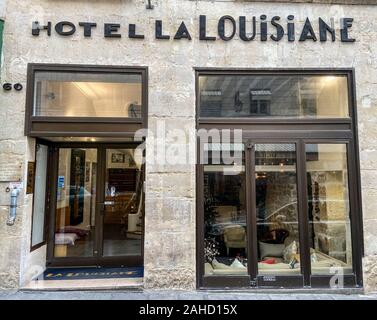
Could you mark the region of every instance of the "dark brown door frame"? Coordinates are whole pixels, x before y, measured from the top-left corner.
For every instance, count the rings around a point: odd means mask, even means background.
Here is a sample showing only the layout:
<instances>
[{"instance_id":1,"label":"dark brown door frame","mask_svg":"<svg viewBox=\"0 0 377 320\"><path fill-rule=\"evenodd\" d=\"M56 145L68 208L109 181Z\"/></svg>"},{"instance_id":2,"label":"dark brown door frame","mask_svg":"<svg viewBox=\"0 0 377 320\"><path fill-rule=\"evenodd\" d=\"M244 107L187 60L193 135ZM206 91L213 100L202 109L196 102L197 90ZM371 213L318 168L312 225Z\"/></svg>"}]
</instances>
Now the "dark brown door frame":
<instances>
[{"instance_id":1,"label":"dark brown door frame","mask_svg":"<svg viewBox=\"0 0 377 320\"><path fill-rule=\"evenodd\" d=\"M279 143L282 139L286 139L292 143L296 141L297 168L298 200L300 235L303 281L301 286L308 287L328 287L330 276L316 276L310 274L310 251L308 245L302 248L302 244L308 243L307 234L308 227L307 190L305 155L305 141L312 141L330 143L346 143L347 147L351 220L353 265L354 275L345 275L344 280L345 286L354 287L362 287L362 268L361 261L363 254L363 240L360 169L358 149L358 140L355 83L355 72L353 68L333 69L247 69L195 68L196 114L197 129L238 129L244 129L244 139L248 139L253 144L261 139L273 140L273 143ZM249 118L245 119L229 118L200 118L199 83L199 76L204 75L280 75L284 74L315 75L346 75L348 83L348 104L350 118L342 119L287 119ZM203 256L204 244L204 234L203 223L204 219L203 202L203 166L197 164L196 172L197 176L197 277L197 287L225 287L229 286L244 287L246 277L216 277L204 276L204 260ZM253 265L247 267L251 278L250 285L255 286L255 278L256 272L255 261L252 261ZM290 283L296 286L300 286L299 281L287 281L287 277L281 282L277 280L276 284L288 287ZM254 224L255 209L253 204L247 211L253 215L249 218L250 224ZM253 185L248 179L249 188L252 193L249 197L253 197ZM249 232L248 241L255 241L255 237ZM198 158L201 150L198 146ZM253 160L253 151L249 159ZM258 285L264 285L259 281Z\"/></svg>"},{"instance_id":2,"label":"dark brown door frame","mask_svg":"<svg viewBox=\"0 0 377 320\"><path fill-rule=\"evenodd\" d=\"M143 230L141 242L142 243L141 256L118 256L107 257L103 256L103 214L101 209L104 199L104 183L106 160L106 150L120 148L125 149L130 148L135 148L141 144L135 142L123 143L99 143L63 142L61 143L55 143L51 145L51 176L50 185L48 185L50 206L49 213L49 225L47 249L47 267L94 266L138 266L143 265L144 255L144 230ZM96 207L95 211L96 227L94 238L94 245L93 249L94 253L92 257L74 257L54 258L54 251L55 228L56 214L56 207L57 185L58 170L59 148L84 148L97 149L97 168L96 197ZM143 171L142 178L145 179L144 166Z\"/></svg>"}]
</instances>

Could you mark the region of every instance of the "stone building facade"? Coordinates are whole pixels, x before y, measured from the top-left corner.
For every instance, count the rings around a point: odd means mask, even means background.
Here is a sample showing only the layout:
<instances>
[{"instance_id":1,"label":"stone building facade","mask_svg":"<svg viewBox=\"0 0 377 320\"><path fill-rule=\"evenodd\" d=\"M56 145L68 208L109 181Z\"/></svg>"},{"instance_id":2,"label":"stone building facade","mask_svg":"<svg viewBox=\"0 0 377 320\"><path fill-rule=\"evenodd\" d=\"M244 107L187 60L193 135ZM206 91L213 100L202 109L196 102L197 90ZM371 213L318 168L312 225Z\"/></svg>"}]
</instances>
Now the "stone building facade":
<instances>
[{"instance_id":1,"label":"stone building facade","mask_svg":"<svg viewBox=\"0 0 377 320\"><path fill-rule=\"evenodd\" d=\"M38 268L46 264L46 245L30 252L32 222L33 194L25 194L28 162L35 161L36 138L25 136L25 113L28 63L47 64L148 67L148 129L157 133L160 120L164 122L166 132L183 128L187 134L187 141L195 141L195 130L197 125L195 68L252 69L354 69L355 81L362 203L363 243L359 243L360 248L364 247L362 263L363 273L363 287L368 291L377 290L377 137L377 59L376 30L377 8L372 1L265 1L155 0L153 10L147 9L145 0L80 1L16 0L6 2L1 73L1 83L22 84L23 90L1 91L0 114L0 288L19 288L29 282ZM195 164L159 165L148 162L148 152L154 148L147 137L147 158L145 176L144 288L166 288L195 289L197 285L197 174ZM222 41L217 35L219 17L257 16L257 26L263 13L269 22L272 16L287 17L294 14L298 33L308 16L313 20L313 30L318 30L318 16L327 21L334 17L337 41L269 41L240 41L238 30L232 41ZM17 204L17 217L13 226L7 226L10 196L6 189L15 182L24 182ZM354 18L349 37L355 38L356 42L340 42L340 21L344 17ZM199 15L206 15L208 35L218 37L216 41L199 41ZM59 21L70 21L77 26L74 35L61 36L54 29ZM32 25L36 20L42 25L52 22L51 37L43 29L38 36L32 36ZM120 34L121 38L103 37L105 23L121 24L114 33ZM191 39L173 40L182 20L190 32ZM155 39L155 20L163 20L163 33L171 35L169 40ZM97 23L90 37L84 37L83 29L78 26L79 21L90 21ZM143 39L129 39L129 24L136 24L136 33L145 35Z\"/></svg>"}]
</instances>

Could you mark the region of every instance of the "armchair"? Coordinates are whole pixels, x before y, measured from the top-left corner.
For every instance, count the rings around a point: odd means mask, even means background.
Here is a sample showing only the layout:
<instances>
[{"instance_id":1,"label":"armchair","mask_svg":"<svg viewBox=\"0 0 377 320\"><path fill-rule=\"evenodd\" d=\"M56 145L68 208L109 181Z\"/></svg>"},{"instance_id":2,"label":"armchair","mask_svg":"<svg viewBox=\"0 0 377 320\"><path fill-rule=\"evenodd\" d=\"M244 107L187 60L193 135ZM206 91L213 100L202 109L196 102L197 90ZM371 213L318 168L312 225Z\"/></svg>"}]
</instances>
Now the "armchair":
<instances>
[{"instance_id":1,"label":"armchair","mask_svg":"<svg viewBox=\"0 0 377 320\"><path fill-rule=\"evenodd\" d=\"M243 227L239 225L233 225L224 229L224 239L225 245L227 249L227 254L229 255L230 248L241 248L246 250L247 246L246 232L244 227Z\"/></svg>"}]
</instances>

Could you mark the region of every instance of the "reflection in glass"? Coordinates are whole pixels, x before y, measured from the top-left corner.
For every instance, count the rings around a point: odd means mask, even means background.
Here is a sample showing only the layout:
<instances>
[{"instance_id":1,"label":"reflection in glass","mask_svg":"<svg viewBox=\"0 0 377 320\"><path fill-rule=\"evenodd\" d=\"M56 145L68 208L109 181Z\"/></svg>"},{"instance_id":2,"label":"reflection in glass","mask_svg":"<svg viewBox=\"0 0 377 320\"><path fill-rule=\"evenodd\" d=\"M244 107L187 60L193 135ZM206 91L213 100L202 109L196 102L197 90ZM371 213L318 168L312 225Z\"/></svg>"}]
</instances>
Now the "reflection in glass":
<instances>
[{"instance_id":1,"label":"reflection in glass","mask_svg":"<svg viewBox=\"0 0 377 320\"><path fill-rule=\"evenodd\" d=\"M142 161L135 152L135 149L106 149L106 156L105 196L105 205L103 225L103 256L140 256L142 247L143 213L143 185L141 165Z\"/></svg>"},{"instance_id":2,"label":"reflection in glass","mask_svg":"<svg viewBox=\"0 0 377 320\"><path fill-rule=\"evenodd\" d=\"M141 74L111 74L89 73L47 72L36 72L35 77L34 116L69 117L118 117L141 118L142 88Z\"/></svg>"},{"instance_id":3,"label":"reflection in glass","mask_svg":"<svg viewBox=\"0 0 377 320\"><path fill-rule=\"evenodd\" d=\"M255 169L257 224L258 250L258 274L283 275L300 274L299 237L297 194L296 157L296 149L295 144L257 144L255 147L255 159L256 157Z\"/></svg>"},{"instance_id":4,"label":"reflection in glass","mask_svg":"<svg viewBox=\"0 0 377 320\"><path fill-rule=\"evenodd\" d=\"M210 145L208 156L208 161L204 168L204 219L205 275L247 274L247 237L246 214L246 182L244 160L238 159L231 163L229 157L232 157L237 148L238 153L244 154L242 145L227 147ZM220 149L220 162L215 155Z\"/></svg>"},{"instance_id":5,"label":"reflection in glass","mask_svg":"<svg viewBox=\"0 0 377 320\"><path fill-rule=\"evenodd\" d=\"M47 180L47 170L48 148L46 145L37 144L36 153L35 184L33 207L32 230L32 234L31 245L34 246L43 242L44 240L45 209L46 186Z\"/></svg>"},{"instance_id":6,"label":"reflection in glass","mask_svg":"<svg viewBox=\"0 0 377 320\"><path fill-rule=\"evenodd\" d=\"M341 268L343 273L352 273L352 254L349 197L348 186L347 151L346 144L306 144L306 158L309 218L310 223L309 228L309 239L311 247L311 266L312 274L336 274L335 268Z\"/></svg>"},{"instance_id":7,"label":"reflection in glass","mask_svg":"<svg viewBox=\"0 0 377 320\"><path fill-rule=\"evenodd\" d=\"M88 257L93 256L93 249L95 230L95 201L96 187L93 172L96 168L97 164L97 149L78 149L62 148L59 151L58 179L56 211L55 234L55 245L54 256L58 258L65 257Z\"/></svg>"},{"instance_id":8,"label":"reflection in glass","mask_svg":"<svg viewBox=\"0 0 377 320\"><path fill-rule=\"evenodd\" d=\"M348 116L347 76L330 76L318 75L314 76L294 75L238 75L216 76L200 76L199 80L200 92L200 117L283 117L306 118L344 118Z\"/></svg>"}]
</instances>

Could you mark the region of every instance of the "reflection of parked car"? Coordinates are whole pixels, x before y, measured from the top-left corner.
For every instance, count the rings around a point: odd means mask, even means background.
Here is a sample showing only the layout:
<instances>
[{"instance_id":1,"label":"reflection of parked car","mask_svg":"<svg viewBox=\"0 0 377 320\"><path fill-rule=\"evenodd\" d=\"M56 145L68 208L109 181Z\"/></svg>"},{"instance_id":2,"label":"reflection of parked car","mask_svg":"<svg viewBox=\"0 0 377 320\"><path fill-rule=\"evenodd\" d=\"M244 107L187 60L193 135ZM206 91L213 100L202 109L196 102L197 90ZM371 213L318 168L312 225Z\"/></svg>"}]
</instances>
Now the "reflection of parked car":
<instances>
[{"instance_id":1,"label":"reflection of parked car","mask_svg":"<svg viewBox=\"0 0 377 320\"><path fill-rule=\"evenodd\" d=\"M276 218L280 213L282 218L286 217L284 216L286 215L281 213L291 207L298 207L298 203L299 202L295 201L294 202L288 203L269 214L265 217L261 217L261 213L259 215L257 211L257 222L264 221L271 221L274 217ZM350 202L347 200L339 200L333 199L335 200L322 199L318 199L320 200L310 200L307 202L312 204L325 203L327 204L332 203L344 203L348 204ZM298 221L283 221L286 223L295 223ZM335 221L331 221L332 224ZM348 205L344 207L349 207ZM295 209L296 211L299 209Z\"/></svg>"}]
</instances>

